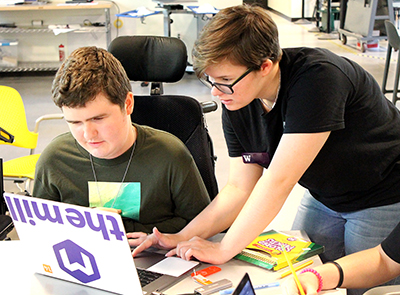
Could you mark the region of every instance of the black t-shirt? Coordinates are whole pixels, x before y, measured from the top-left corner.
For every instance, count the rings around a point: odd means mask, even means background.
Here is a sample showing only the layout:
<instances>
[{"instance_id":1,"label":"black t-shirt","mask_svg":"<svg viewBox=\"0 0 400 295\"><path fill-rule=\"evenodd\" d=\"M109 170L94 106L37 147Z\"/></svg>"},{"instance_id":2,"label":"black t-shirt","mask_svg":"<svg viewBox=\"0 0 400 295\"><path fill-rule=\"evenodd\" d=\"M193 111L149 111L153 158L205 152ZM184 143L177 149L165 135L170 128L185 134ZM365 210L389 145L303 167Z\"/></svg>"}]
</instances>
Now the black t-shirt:
<instances>
[{"instance_id":1,"label":"black t-shirt","mask_svg":"<svg viewBox=\"0 0 400 295\"><path fill-rule=\"evenodd\" d=\"M381 244L382 248L384 251L390 258L398 263L400 263L400 250L399 246L400 242L400 222L396 227L389 235Z\"/></svg>"},{"instance_id":2,"label":"black t-shirt","mask_svg":"<svg viewBox=\"0 0 400 295\"><path fill-rule=\"evenodd\" d=\"M347 212L377 206L400 202L400 115L397 109L383 95L378 84L372 76L357 64L347 59L336 55L325 49L311 48L292 48L283 50L283 56L280 63L281 75L281 88L275 107L268 113L264 113L260 101L256 99L247 106L237 111L230 111L223 107L223 126L230 157L237 157L246 152L268 152L272 158L283 133L311 133L331 131L329 138L313 162L298 182L309 190L313 196L332 209L338 211Z\"/></svg>"}]
</instances>

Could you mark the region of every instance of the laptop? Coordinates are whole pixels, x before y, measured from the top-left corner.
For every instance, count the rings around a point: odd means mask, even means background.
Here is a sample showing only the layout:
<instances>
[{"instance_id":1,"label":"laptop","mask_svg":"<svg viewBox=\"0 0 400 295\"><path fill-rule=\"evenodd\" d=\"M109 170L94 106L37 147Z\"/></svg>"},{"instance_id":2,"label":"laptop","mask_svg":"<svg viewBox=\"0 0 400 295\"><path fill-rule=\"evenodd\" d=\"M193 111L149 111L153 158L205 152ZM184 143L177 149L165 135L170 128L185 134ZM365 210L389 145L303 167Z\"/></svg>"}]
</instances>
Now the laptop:
<instances>
[{"instance_id":1,"label":"laptop","mask_svg":"<svg viewBox=\"0 0 400 295\"><path fill-rule=\"evenodd\" d=\"M186 277L199 262L191 261L186 261L176 257L167 258L161 254L153 252L144 252L138 257L133 260L120 215L95 209L26 196L5 193L4 196L20 240L27 244L32 258L28 266L36 273L99 289L121 294L152 294L152 292L161 292ZM142 287L137 273L146 269L156 278Z\"/></svg>"}]
</instances>

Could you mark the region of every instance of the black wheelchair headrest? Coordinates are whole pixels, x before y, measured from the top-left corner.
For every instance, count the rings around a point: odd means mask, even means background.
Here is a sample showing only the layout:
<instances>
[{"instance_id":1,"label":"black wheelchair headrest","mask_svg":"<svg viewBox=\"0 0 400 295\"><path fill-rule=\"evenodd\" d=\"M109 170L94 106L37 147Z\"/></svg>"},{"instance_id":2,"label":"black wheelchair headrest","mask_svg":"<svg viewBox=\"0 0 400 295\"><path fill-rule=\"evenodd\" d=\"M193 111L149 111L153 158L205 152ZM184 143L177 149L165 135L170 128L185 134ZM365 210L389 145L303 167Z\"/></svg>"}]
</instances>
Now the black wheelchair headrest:
<instances>
[{"instance_id":1,"label":"black wheelchair headrest","mask_svg":"<svg viewBox=\"0 0 400 295\"><path fill-rule=\"evenodd\" d=\"M180 39L172 37L152 36L121 36L113 39L107 50L116 57L122 64L128 76L131 81L164 82L178 82L184 75L187 63L187 52L185 44Z\"/></svg>"}]
</instances>

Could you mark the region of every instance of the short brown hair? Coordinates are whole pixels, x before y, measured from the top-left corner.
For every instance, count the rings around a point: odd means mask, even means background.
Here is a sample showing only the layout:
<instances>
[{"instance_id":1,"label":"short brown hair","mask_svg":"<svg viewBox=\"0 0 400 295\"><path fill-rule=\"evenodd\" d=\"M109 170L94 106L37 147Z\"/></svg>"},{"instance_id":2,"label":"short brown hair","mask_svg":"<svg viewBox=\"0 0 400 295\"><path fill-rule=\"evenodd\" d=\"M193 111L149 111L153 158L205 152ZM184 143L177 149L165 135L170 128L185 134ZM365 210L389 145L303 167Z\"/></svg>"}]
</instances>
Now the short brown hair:
<instances>
[{"instance_id":1,"label":"short brown hair","mask_svg":"<svg viewBox=\"0 0 400 295\"><path fill-rule=\"evenodd\" d=\"M58 107L84 107L86 103L95 99L98 94L102 93L114 104L118 105L123 109L128 92L132 92L131 84L121 63L110 53L103 49L93 46L88 47L84 47L74 50L68 58L63 63L57 72L52 85L52 92L53 100Z\"/></svg>"},{"instance_id":2,"label":"short brown hair","mask_svg":"<svg viewBox=\"0 0 400 295\"><path fill-rule=\"evenodd\" d=\"M277 26L266 10L258 6L244 5L229 7L221 10L206 24L195 43L192 53L194 69L198 77L202 76L207 68L226 59L235 64L243 65L248 68L259 69L265 60L269 59L275 62L279 61L282 55L280 46Z\"/></svg>"}]
</instances>

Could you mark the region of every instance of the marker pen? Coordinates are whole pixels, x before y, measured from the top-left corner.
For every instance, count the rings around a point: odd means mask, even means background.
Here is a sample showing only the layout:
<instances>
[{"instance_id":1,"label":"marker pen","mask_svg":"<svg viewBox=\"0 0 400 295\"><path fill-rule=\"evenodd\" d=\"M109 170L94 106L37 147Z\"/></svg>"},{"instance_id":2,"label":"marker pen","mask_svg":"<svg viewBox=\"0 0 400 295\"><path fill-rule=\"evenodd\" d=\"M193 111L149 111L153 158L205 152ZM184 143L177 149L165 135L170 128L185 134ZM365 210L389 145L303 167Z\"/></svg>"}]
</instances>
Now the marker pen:
<instances>
[{"instance_id":1,"label":"marker pen","mask_svg":"<svg viewBox=\"0 0 400 295\"><path fill-rule=\"evenodd\" d=\"M274 283L263 284L254 286L254 290L269 288L281 286L279 282L272 282ZM233 288L229 288L231 289L227 289L219 291L219 294L221 295L225 295L232 294L235 289Z\"/></svg>"}]
</instances>

